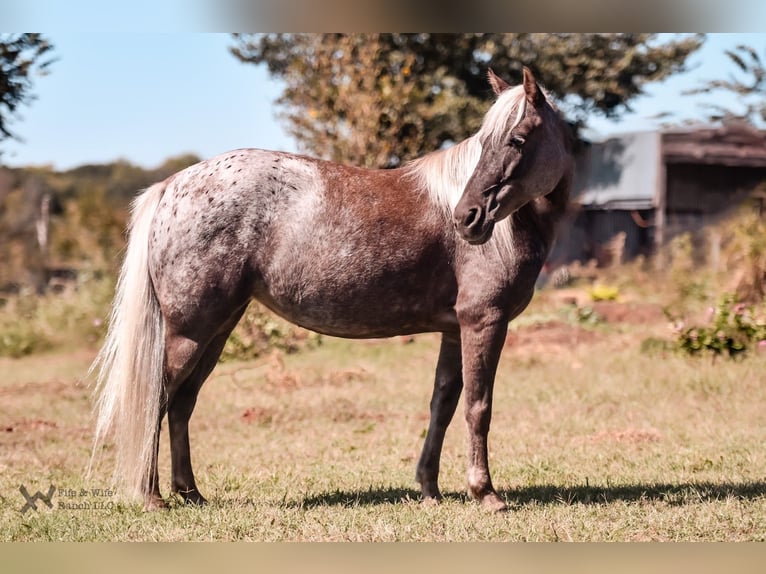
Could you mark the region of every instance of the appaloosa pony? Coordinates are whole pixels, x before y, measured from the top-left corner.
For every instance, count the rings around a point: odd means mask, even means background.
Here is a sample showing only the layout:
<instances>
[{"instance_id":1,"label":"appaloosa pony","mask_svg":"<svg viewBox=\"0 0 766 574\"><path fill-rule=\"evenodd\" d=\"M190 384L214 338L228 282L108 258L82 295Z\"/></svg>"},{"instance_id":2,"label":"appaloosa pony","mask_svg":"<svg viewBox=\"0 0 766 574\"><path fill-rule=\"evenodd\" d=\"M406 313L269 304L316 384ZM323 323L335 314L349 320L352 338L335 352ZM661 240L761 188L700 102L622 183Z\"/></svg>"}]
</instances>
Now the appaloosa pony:
<instances>
[{"instance_id":1,"label":"appaloosa pony","mask_svg":"<svg viewBox=\"0 0 766 574\"><path fill-rule=\"evenodd\" d=\"M352 338L381 337L427 332L442 333L427 434L415 475L425 499L440 499L438 476L443 439L463 389L469 438L468 487L470 495L492 510L506 508L491 482L487 449L494 378L509 321L522 312L532 297L535 282L553 242L555 222L566 209L573 163L569 129L526 67L522 84L513 88L490 71L488 79L497 97L476 134L450 148L433 152L399 169L367 170L292 154L252 149L236 150L196 164L147 189L133 204L129 243L116 291L107 339L97 359L96 452L110 432L116 443L116 473L149 508L166 506L160 494L157 464L160 423L167 412L172 462L172 490L191 503L206 502L196 484L191 465L188 425L200 388L216 364L225 342L252 298L299 326L329 335Z\"/></svg>"}]
</instances>

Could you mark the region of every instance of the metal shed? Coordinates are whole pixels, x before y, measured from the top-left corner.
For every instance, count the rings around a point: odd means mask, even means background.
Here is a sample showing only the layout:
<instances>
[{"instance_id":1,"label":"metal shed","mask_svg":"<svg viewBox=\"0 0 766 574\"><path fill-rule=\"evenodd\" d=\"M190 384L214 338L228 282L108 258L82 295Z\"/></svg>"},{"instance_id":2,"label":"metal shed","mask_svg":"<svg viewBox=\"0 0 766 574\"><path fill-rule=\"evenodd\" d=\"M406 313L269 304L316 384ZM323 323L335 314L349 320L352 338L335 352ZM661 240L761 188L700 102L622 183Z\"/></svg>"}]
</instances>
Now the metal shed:
<instances>
[{"instance_id":1,"label":"metal shed","mask_svg":"<svg viewBox=\"0 0 766 574\"><path fill-rule=\"evenodd\" d=\"M557 261L587 260L594 259L603 264L616 257L622 261L655 251L677 234L702 229L748 198L759 185L766 185L766 132L747 125L738 124L719 127L703 126L625 134L585 145L578 157L570 217L565 223L553 259Z\"/></svg>"}]
</instances>

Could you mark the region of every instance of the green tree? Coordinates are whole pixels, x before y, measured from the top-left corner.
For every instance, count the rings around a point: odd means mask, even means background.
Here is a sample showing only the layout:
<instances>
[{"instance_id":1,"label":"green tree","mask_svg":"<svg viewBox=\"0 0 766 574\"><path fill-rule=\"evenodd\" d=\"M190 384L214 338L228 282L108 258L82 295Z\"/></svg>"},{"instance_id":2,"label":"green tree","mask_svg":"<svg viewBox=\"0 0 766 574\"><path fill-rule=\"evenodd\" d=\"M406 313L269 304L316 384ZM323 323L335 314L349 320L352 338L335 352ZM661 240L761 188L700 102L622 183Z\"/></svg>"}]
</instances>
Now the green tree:
<instances>
[{"instance_id":1,"label":"green tree","mask_svg":"<svg viewBox=\"0 0 766 574\"><path fill-rule=\"evenodd\" d=\"M728 79L709 80L699 87L685 93L692 95L700 94L727 93L735 95L738 103L738 109L715 103L707 103L703 104L708 110L707 120L714 122L721 122L744 121L755 125L766 122L766 66L754 47L741 44L732 49L724 51L735 69Z\"/></svg>"},{"instance_id":2,"label":"green tree","mask_svg":"<svg viewBox=\"0 0 766 574\"><path fill-rule=\"evenodd\" d=\"M303 150L326 158L372 166L392 166L453 141L458 141L475 132L489 104L491 91L486 80L486 68L492 67L511 83L520 83L522 65L530 66L573 124L582 125L593 112L612 117L630 109L630 101L642 93L644 84L683 70L685 59L705 41L701 35L686 36L662 43L652 34L486 34L296 34L234 35L233 54L243 62L266 65L271 74L285 82L285 90L277 102L288 129Z\"/></svg>"},{"instance_id":3,"label":"green tree","mask_svg":"<svg viewBox=\"0 0 766 574\"><path fill-rule=\"evenodd\" d=\"M31 92L33 85L33 73L41 74L45 73L52 62L49 54L53 48L52 44L40 34L34 33L12 34L3 32L0 36L0 141L14 136L9 127L9 123L17 111L19 105L31 101L34 97Z\"/></svg>"}]
</instances>

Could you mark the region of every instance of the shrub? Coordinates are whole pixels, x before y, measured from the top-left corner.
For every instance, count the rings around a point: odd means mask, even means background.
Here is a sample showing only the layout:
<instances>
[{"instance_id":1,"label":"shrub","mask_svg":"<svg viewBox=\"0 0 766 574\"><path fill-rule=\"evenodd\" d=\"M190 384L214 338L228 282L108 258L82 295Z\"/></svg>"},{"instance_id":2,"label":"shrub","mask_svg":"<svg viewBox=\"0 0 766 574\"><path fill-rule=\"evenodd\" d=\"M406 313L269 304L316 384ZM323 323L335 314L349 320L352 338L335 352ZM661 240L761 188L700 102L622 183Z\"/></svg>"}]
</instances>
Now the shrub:
<instances>
[{"instance_id":1,"label":"shrub","mask_svg":"<svg viewBox=\"0 0 766 574\"><path fill-rule=\"evenodd\" d=\"M56 347L69 348L76 346L94 346L100 343L105 331L104 319L107 315L113 288L111 280L94 278L85 273L78 282L66 288L63 292L38 295L30 290L23 290L17 294L5 296L0 311L0 356L21 357Z\"/></svg>"},{"instance_id":2,"label":"shrub","mask_svg":"<svg viewBox=\"0 0 766 574\"><path fill-rule=\"evenodd\" d=\"M114 286L112 278L98 278L83 274L81 280L66 288L63 292L38 295L29 290L0 298L0 356L20 357L55 348L96 347L100 346L105 335ZM258 357L268 350L275 348L289 353L319 344L322 338L318 335L287 323L256 303L252 303L226 343L221 360L246 360Z\"/></svg>"},{"instance_id":3,"label":"shrub","mask_svg":"<svg viewBox=\"0 0 766 574\"><path fill-rule=\"evenodd\" d=\"M32 324L22 321L14 321L9 324L4 321L0 325L0 356L18 358L38 352L43 351L51 347L51 341L43 334L37 331Z\"/></svg>"},{"instance_id":4,"label":"shrub","mask_svg":"<svg viewBox=\"0 0 766 574\"><path fill-rule=\"evenodd\" d=\"M682 321L675 320L677 329L676 348L690 355L709 355L716 356L723 355L734 357L744 353L754 345L761 345L766 339L766 316L752 307L738 302L735 295L728 294L723 296L718 305L708 310L709 324L705 326L694 326L686 327Z\"/></svg>"},{"instance_id":5,"label":"shrub","mask_svg":"<svg viewBox=\"0 0 766 574\"><path fill-rule=\"evenodd\" d=\"M275 348L289 353L299 351L301 348L315 346L321 343L321 336L315 333L297 327L274 315L259 304L254 302L249 306L244 315L228 339L221 356L220 361L238 360L245 360L257 358L269 350Z\"/></svg>"},{"instance_id":6,"label":"shrub","mask_svg":"<svg viewBox=\"0 0 766 574\"><path fill-rule=\"evenodd\" d=\"M740 210L739 216L733 219L723 228L729 240L726 249L727 256L726 269L736 269L735 275L737 278L735 289L739 300L753 302L762 300L766 293L766 219L757 212L751 209Z\"/></svg>"}]
</instances>

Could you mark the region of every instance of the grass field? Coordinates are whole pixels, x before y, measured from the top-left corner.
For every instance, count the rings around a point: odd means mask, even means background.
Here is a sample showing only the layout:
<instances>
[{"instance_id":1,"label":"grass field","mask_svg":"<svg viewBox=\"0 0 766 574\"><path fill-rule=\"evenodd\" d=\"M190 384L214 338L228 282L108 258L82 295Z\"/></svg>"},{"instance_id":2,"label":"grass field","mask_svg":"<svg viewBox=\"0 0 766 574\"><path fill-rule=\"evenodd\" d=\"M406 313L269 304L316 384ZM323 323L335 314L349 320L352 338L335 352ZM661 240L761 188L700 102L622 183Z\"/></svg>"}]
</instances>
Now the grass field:
<instances>
[{"instance_id":1,"label":"grass field","mask_svg":"<svg viewBox=\"0 0 766 574\"><path fill-rule=\"evenodd\" d=\"M766 540L766 355L755 354L738 361L685 358L679 355L642 354L639 349L643 337L665 333L662 321L620 322L584 327L573 322L536 321L533 309L529 319L511 331L497 377L490 447L494 484L511 508L509 512L490 515L465 496L466 434L461 405L445 442L440 483L446 500L438 506L422 505L413 473L425 433L438 338L427 334L413 340L347 341L326 338L321 346L294 355L275 354L253 363L221 363L203 389L192 422L192 451L199 487L211 502L201 509L174 504L169 511L146 513L111 490L108 462L86 481L83 474L90 452L90 391L81 379L94 355L91 350L0 360L0 539L8 541L82 540L431 541L718 541ZM40 500L23 514L22 484L30 495L55 487L50 509ZM160 457L164 493L168 493L169 465L165 436Z\"/></svg>"}]
</instances>

